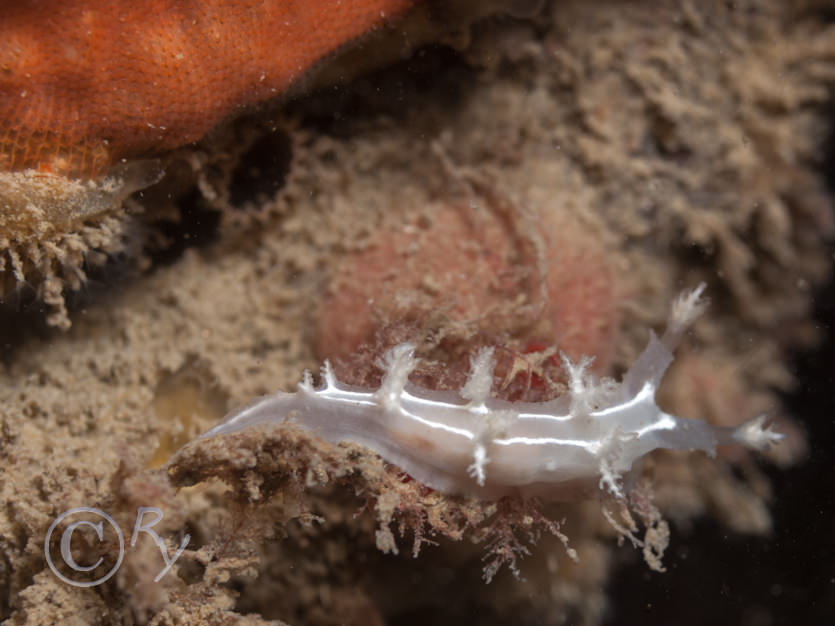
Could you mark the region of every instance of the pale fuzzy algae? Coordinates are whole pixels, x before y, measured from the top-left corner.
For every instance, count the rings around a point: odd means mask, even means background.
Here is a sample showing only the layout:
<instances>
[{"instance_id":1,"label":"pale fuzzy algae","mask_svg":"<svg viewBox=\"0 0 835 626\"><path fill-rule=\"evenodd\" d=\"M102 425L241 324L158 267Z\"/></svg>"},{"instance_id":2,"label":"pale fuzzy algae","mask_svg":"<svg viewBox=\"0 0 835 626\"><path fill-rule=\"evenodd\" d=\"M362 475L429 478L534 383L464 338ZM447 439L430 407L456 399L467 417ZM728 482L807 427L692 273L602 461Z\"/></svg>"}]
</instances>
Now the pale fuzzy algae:
<instances>
[{"instance_id":1,"label":"pale fuzzy algae","mask_svg":"<svg viewBox=\"0 0 835 626\"><path fill-rule=\"evenodd\" d=\"M386 372L379 390L363 390L338 382L327 361L322 371L323 386L315 390L308 372L295 393L277 392L236 411L201 437L227 435L258 424L298 424L331 443L354 442L368 447L427 486L449 494L465 494L484 499L540 496L546 499L576 499L590 493L581 486L596 485L620 499L626 499L620 481L642 457L656 449L700 450L715 457L717 444L738 444L761 451L784 437L764 427L765 417L756 417L733 429L716 427L699 420L677 417L660 410L655 402L656 391L673 357L672 353L684 331L703 309L703 285L680 296L674 305L667 330L660 340L652 332L649 344L618 384L611 380L598 381L587 371L592 359L585 356L576 364L563 355L564 366L569 375L569 393L553 400L537 403L508 401L490 398L495 364L492 348L482 349L473 360L468 381L457 395L418 388L407 381L415 366L414 345L401 344L391 349L384 358Z\"/></svg>"},{"instance_id":2,"label":"pale fuzzy algae","mask_svg":"<svg viewBox=\"0 0 835 626\"><path fill-rule=\"evenodd\" d=\"M50 308L48 323L67 329L70 325L63 295L64 288L78 290L85 281L85 266L103 265L109 255L124 251L127 241L136 235L130 233L129 217L122 210L123 202L133 193L158 182L162 175L161 165L155 161L135 161L114 168L108 175L92 180L82 180L29 170L18 172L0 171L0 303L29 285Z\"/></svg>"}]
</instances>

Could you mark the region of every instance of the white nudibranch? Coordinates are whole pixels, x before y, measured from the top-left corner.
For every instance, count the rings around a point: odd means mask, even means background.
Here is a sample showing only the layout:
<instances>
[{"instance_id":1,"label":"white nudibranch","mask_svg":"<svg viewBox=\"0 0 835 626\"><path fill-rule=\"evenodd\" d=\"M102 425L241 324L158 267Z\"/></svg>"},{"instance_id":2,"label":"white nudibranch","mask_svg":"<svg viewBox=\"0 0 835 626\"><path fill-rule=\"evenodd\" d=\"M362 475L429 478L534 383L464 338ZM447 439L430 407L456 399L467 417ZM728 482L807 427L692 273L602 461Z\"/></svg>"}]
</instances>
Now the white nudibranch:
<instances>
[{"instance_id":1,"label":"white nudibranch","mask_svg":"<svg viewBox=\"0 0 835 626\"><path fill-rule=\"evenodd\" d=\"M651 331L649 343L620 382L595 379L588 370L591 360L585 357L574 363L562 355L568 378L568 394L546 402L510 402L490 397L495 362L492 349L482 349L472 361L469 379L459 393L421 389L407 380L416 363L413 344L399 344L385 355L386 374L378 391L363 389L339 383L327 361L322 369L323 387L315 389L308 371L294 393L276 392L232 413L201 437L229 434L254 425L288 422L302 427L331 443L352 442L366 446L425 485L442 492L472 495L487 499L516 494L555 498L576 497L579 489L595 485L621 499L624 495L621 480L639 459L655 449L702 450L713 457L718 444L737 444L760 451L784 437L769 429L765 416L754 417L735 428L714 427L703 421L673 416L656 405L655 393L684 331L704 309L703 284L680 295L673 305L667 328L660 339Z\"/></svg>"}]
</instances>

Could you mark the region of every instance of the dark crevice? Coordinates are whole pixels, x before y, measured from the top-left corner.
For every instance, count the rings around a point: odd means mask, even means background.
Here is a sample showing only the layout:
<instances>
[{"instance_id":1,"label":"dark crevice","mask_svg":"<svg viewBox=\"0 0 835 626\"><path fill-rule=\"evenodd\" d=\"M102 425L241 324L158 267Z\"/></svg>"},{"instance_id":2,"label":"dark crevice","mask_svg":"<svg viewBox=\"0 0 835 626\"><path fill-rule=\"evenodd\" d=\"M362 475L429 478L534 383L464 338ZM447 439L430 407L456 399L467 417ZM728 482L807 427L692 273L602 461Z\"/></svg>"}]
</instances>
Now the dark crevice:
<instances>
[{"instance_id":1,"label":"dark crevice","mask_svg":"<svg viewBox=\"0 0 835 626\"><path fill-rule=\"evenodd\" d=\"M207 206L199 190L195 186L178 200L179 215L177 220L162 220L154 223L150 228L154 231L153 236L149 238L150 248L146 251L154 267L169 265L179 259L187 248L206 246L216 240L221 217L220 212Z\"/></svg>"},{"instance_id":2,"label":"dark crevice","mask_svg":"<svg viewBox=\"0 0 835 626\"><path fill-rule=\"evenodd\" d=\"M289 111L303 120L304 124L322 133L337 136L347 136L355 132L357 125L369 120L377 120L382 116L395 120L403 120L410 111L421 108L423 102L442 109L458 109L467 93L472 93L476 74L459 53L446 46L430 45L415 51L409 58L354 80L347 84L327 87L290 104Z\"/></svg>"},{"instance_id":3,"label":"dark crevice","mask_svg":"<svg viewBox=\"0 0 835 626\"><path fill-rule=\"evenodd\" d=\"M229 186L229 201L234 207L242 209L251 204L270 200L284 185L292 164L292 146L290 138L286 133L274 132L257 139L253 144L240 158L231 175Z\"/></svg>"}]
</instances>

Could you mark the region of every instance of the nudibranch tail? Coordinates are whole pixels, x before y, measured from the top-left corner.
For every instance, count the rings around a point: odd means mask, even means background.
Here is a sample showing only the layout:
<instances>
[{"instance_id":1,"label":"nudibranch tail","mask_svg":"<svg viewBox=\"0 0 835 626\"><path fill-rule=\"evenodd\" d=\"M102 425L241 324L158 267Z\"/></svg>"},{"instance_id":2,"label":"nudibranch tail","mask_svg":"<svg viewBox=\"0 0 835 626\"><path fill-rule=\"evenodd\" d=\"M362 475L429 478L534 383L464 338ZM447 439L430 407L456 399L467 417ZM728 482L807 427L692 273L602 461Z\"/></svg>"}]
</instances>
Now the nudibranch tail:
<instances>
[{"instance_id":1,"label":"nudibranch tail","mask_svg":"<svg viewBox=\"0 0 835 626\"><path fill-rule=\"evenodd\" d=\"M401 344L388 351L381 364L387 370L379 390L359 389L340 383L326 362L322 375L323 385L315 389L307 372L295 393L280 392L260 399L234 413L202 437L227 434L258 424L290 421L333 443L352 442L367 446L425 485L446 493L463 493L487 499L516 494L555 498L576 497L578 486L596 485L618 498L624 498L621 480L637 460L655 449L701 450L713 456L718 444L736 444L760 451L783 438L768 427L764 416L756 417L733 429L714 427L703 421L674 416L661 410L655 401L656 390L673 358L673 352L687 328L705 308L704 284L682 294L674 303L666 332L659 338L652 332L648 344L619 384L607 379L599 381L589 372L590 358L585 356L575 363L562 355L569 382L567 395L547 402L512 402L490 397L495 363L492 349L482 349L472 360L469 378L458 394L418 388L407 381L417 362L412 344Z\"/></svg>"}]
</instances>

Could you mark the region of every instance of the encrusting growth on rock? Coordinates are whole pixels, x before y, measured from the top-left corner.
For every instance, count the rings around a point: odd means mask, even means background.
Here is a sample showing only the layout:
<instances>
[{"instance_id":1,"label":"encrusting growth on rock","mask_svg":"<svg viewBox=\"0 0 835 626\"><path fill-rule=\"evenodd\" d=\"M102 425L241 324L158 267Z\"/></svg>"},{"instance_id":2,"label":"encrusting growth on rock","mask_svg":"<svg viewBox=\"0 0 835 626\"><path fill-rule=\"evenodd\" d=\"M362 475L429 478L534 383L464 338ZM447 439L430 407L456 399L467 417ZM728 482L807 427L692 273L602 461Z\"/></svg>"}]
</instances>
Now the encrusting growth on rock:
<instances>
[{"instance_id":1,"label":"encrusting growth on rock","mask_svg":"<svg viewBox=\"0 0 835 626\"><path fill-rule=\"evenodd\" d=\"M84 267L98 265L110 254L129 250L124 241L131 222L121 209L123 201L134 192L158 181L163 174L159 163L150 160L199 139L228 118L283 94L305 76L314 64L372 30L394 22L415 4L416 0L305 1L204 0L185 4L154 0L101 2L87 0L0 3L0 278L0 302L29 284L50 308L48 323L67 329L70 323L63 297L64 288L78 289L86 278Z\"/></svg>"},{"instance_id":2,"label":"encrusting growth on rock","mask_svg":"<svg viewBox=\"0 0 835 626\"><path fill-rule=\"evenodd\" d=\"M399 58L420 42L442 38L445 32L497 11L528 15L539 7L540 1L500 0L472 3L459 0L436 10L419 0L289 1L279 0L205 0L185 4L154 0L99 2L88 0L0 3L0 244L9 251L0 258L0 301L26 285L51 308L47 322L67 329L70 323L62 295L64 288L78 289L85 277L86 254L93 266L112 252L133 252L114 231L130 230L121 205L131 193L160 181L163 172L159 161L147 169L147 162L205 138L235 117L286 98L318 83L341 82L388 59ZM357 50L377 32L372 43L384 49L379 55ZM325 65L350 49L354 53L328 74ZM134 228L131 235L138 240L144 229Z\"/></svg>"},{"instance_id":3,"label":"encrusting growth on rock","mask_svg":"<svg viewBox=\"0 0 835 626\"><path fill-rule=\"evenodd\" d=\"M32 169L75 177L95 178L123 160L163 152L197 140L233 112L282 93L316 61L373 28L401 15L415 0L302 1L203 0L197 3L174 3L155 0L98 2L87 0L49 0L45 2L10 2L0 6L0 170L13 171Z\"/></svg>"},{"instance_id":4,"label":"encrusting growth on rock","mask_svg":"<svg viewBox=\"0 0 835 626\"><path fill-rule=\"evenodd\" d=\"M62 293L66 286L77 290L85 279L84 263L94 266L112 253L124 251L128 220L120 209L128 195L158 181L163 173L159 163L143 161L200 139L229 116L282 94L321 59L373 29L399 18L416 0L306 1L203 0L186 4L154 0L99 2L88 0L49 0L41 2L13 2L0 4L0 294L0 300L29 284L51 309L47 322L66 329L70 324Z\"/></svg>"}]
</instances>

